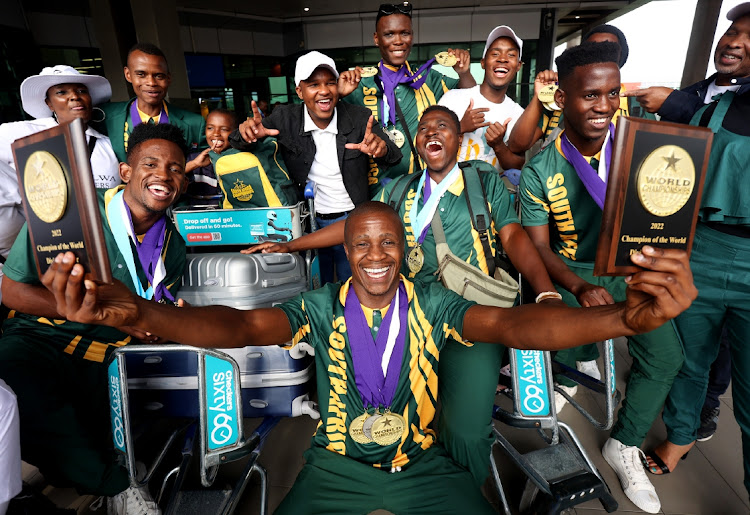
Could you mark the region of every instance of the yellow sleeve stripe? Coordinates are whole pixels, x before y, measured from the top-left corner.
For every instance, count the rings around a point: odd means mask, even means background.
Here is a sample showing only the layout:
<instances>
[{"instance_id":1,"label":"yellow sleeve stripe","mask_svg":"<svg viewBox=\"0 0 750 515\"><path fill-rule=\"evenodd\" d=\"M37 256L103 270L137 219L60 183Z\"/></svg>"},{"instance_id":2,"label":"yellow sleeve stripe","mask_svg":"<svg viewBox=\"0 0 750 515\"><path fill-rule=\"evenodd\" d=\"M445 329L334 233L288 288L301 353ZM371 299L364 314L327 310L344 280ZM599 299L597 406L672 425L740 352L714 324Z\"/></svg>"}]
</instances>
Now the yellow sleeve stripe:
<instances>
[{"instance_id":1,"label":"yellow sleeve stripe","mask_svg":"<svg viewBox=\"0 0 750 515\"><path fill-rule=\"evenodd\" d=\"M450 326L446 323L443 327L443 330L447 338L452 338L458 342L468 347L472 347L474 343L464 340L463 337L458 332L455 328Z\"/></svg>"},{"instance_id":2,"label":"yellow sleeve stripe","mask_svg":"<svg viewBox=\"0 0 750 515\"><path fill-rule=\"evenodd\" d=\"M301 327L299 329L292 339L292 346L296 345L303 338L310 333L311 329L309 319L307 319L307 323ZM305 305L303 299L301 307L304 312L305 310Z\"/></svg>"},{"instance_id":3,"label":"yellow sleeve stripe","mask_svg":"<svg viewBox=\"0 0 750 515\"><path fill-rule=\"evenodd\" d=\"M550 211L549 205L544 201L540 199L535 196L527 189L525 191L528 196L536 203L540 205L544 208L547 213L551 212Z\"/></svg>"}]
</instances>

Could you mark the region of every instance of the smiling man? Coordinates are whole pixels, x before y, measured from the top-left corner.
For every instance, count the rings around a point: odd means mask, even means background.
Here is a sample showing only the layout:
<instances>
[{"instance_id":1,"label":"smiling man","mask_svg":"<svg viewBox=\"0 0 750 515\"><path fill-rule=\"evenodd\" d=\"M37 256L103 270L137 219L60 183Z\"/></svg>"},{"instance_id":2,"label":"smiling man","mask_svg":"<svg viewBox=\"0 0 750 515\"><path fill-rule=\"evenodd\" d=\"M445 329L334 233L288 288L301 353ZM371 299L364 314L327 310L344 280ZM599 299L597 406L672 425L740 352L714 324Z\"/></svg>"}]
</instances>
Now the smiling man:
<instances>
[{"instance_id":1,"label":"smiling man","mask_svg":"<svg viewBox=\"0 0 750 515\"><path fill-rule=\"evenodd\" d=\"M130 135L135 127L142 123L154 124L159 123L166 123L176 126L183 132L185 141L191 151L204 148L203 139L205 128L205 122L202 116L179 108L168 103L166 98L171 81L171 76L165 55L157 46L147 43L138 43L129 50L124 71L125 78L132 86L136 97L125 102L115 102L99 105L105 115L103 123L105 130L111 141L113 149L119 161L125 162Z\"/></svg>"},{"instance_id":2,"label":"smiling man","mask_svg":"<svg viewBox=\"0 0 750 515\"><path fill-rule=\"evenodd\" d=\"M12 386L17 396L23 430L21 440L23 459L38 467L49 483L58 486L72 486L82 493L111 496L111 513L160 513L146 491L130 487L126 471L116 463L110 435L105 361L115 348L137 340L154 341L154 337L131 327L108 328L81 324L67 320L55 308L53 297L39 282L28 232L24 226L13 247L4 268L5 278L2 283L3 302L16 312L3 324L3 335L0 339L0 377ZM120 173L124 186L97 192L106 245L113 276L138 295L153 301L173 301L185 266L185 244L165 213L185 188L185 145L180 129L171 125L144 125L133 131L127 162L120 165Z\"/></svg>"},{"instance_id":3,"label":"smiling man","mask_svg":"<svg viewBox=\"0 0 750 515\"><path fill-rule=\"evenodd\" d=\"M421 267L410 266L406 261L401 263L402 273L410 279L428 284L437 282L438 260L435 234L431 223L434 214L439 216L448 246L457 257L489 275L489 265L501 244L516 268L522 273L536 293L551 297L544 302L555 302L556 293L539 255L519 223L506 188L494 167L482 161L471 161L469 165L476 169L491 216L489 236L475 229L467 199L469 195L462 171L457 163L457 153L461 142L460 123L455 113L446 107L437 105L426 109L417 127L416 146L427 167L418 174L393 180L374 199L395 205L406 231L406 241L410 254L422 255ZM491 415L503 351L501 347L478 342L470 351L458 342L451 342L445 347L441 361L440 394L442 409L438 427L444 445L456 462L470 471L477 487L483 483L489 472L490 449L492 444ZM253 249L267 252L299 251L343 242L344 238L344 223L337 223L325 229L284 244L262 244ZM399 200L394 192L402 186L404 192ZM467 370L471 370L471 381L467 381Z\"/></svg>"},{"instance_id":4,"label":"smiling man","mask_svg":"<svg viewBox=\"0 0 750 515\"><path fill-rule=\"evenodd\" d=\"M442 351L449 340L461 341L472 352L471 341L492 341L514 347L555 349L618 335L647 331L684 310L695 296L685 252L647 249L632 260L650 270L630 277L627 303L584 310L571 308L559 303L545 303L509 309L479 306L438 285L411 281L398 272L404 258L405 242L401 218L387 204L372 202L357 207L345 222L345 247L353 272L351 280L304 293L273 308L242 311L220 306L178 308L145 302L120 285L101 287L83 279L81 265L74 265L73 254L59 255L45 276L44 283L54 294L58 309L70 319L85 323L135 326L142 331L160 328L172 340L196 346L231 347L307 342L314 347L321 419L305 457L306 463L276 514L338 514L367 513L380 508L396 513L422 514L495 513L472 482L470 474L447 455L430 426L436 410L437 378L443 366Z\"/></svg>"},{"instance_id":5,"label":"smiling man","mask_svg":"<svg viewBox=\"0 0 750 515\"><path fill-rule=\"evenodd\" d=\"M461 119L461 131L464 135L459 154L459 161L467 161L476 159L486 161L501 172L506 169L523 167L524 157L511 152L506 143L516 121L523 112L523 108L507 96L507 91L523 64L521 58L523 42L509 26L498 26L488 34L481 65L485 72L484 79L481 85L465 89L455 89L445 94L438 104L451 108Z\"/></svg>"},{"instance_id":6,"label":"smiling man","mask_svg":"<svg viewBox=\"0 0 750 515\"><path fill-rule=\"evenodd\" d=\"M539 251L551 278L560 286L564 301L572 306L603 306L624 300L627 283L620 277L593 277L593 266L600 229L603 202L613 141L614 128L611 121L620 104L619 46L613 43L587 43L568 49L556 60L560 84L554 100L562 109L566 122L564 130L551 145L534 157L522 171L520 189L524 227ZM614 428L602 451L606 460L617 473L626 495L639 508L650 513L659 512L660 502L640 463L640 446L660 410L683 360L682 347L671 322L644 334L634 335L628 339L628 348L633 360L624 401Z\"/></svg>"},{"instance_id":7,"label":"smiling man","mask_svg":"<svg viewBox=\"0 0 750 515\"><path fill-rule=\"evenodd\" d=\"M333 59L319 52L313 51L297 59L295 74L296 91L303 104L279 106L266 118L262 118L257 107L253 101L254 117L247 120L230 137L230 144L240 151L258 152L259 141L268 136L276 136L281 152L293 180L302 188L308 180L317 184L315 207L318 226L322 228L344 219L353 208L368 199L367 175L369 167L368 155L381 167L394 166L401 158L400 151L374 122L369 109L340 102L337 81L339 76ZM333 282L334 276L341 280L347 279L351 273L342 245L337 245L320 251L321 278L325 282Z\"/></svg>"},{"instance_id":8,"label":"smiling man","mask_svg":"<svg viewBox=\"0 0 750 515\"><path fill-rule=\"evenodd\" d=\"M456 49L446 49L457 58L453 67L460 78L450 78L433 69L434 58L418 68L412 68L408 61L415 37L412 22L412 5L408 2L393 4L381 4L378 10L373 41L380 51L381 59L377 66L343 72L339 81L342 95L347 102L366 107L371 111L377 122L399 146L403 157L398 164L386 170L372 162L369 171L370 194L374 195L390 180L422 169L414 143L418 123L426 108L437 103L445 92L456 87L466 88L475 86L476 82L470 72L470 56L468 50Z\"/></svg>"}]
</instances>

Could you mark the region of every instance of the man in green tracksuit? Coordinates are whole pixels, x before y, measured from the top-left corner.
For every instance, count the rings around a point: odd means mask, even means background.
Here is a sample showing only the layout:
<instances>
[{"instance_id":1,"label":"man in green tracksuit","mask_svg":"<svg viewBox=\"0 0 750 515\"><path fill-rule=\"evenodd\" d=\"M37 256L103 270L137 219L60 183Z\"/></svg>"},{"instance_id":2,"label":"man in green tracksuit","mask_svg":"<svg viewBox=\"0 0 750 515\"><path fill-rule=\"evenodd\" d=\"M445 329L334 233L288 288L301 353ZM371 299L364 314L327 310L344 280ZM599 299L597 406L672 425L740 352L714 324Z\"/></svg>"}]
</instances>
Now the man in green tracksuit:
<instances>
[{"instance_id":1,"label":"man in green tracksuit","mask_svg":"<svg viewBox=\"0 0 750 515\"><path fill-rule=\"evenodd\" d=\"M593 277L593 265L601 221L603 202L614 131L611 121L620 104L620 76L617 61L619 48L615 43L585 43L568 50L557 59L560 87L554 100L563 110L567 126L555 142L532 159L522 172L519 192L522 204L522 223L540 252L550 276L561 288L564 301L570 305L584 307L611 304L625 299L626 282L621 277ZM660 502L640 463L640 446L660 410L683 361L682 345L671 322L649 333L630 337L628 348L633 361L624 400L615 426L602 451L606 460L617 473L627 497L641 509L650 513L659 512Z\"/></svg>"},{"instance_id":2,"label":"man in green tracksuit","mask_svg":"<svg viewBox=\"0 0 750 515\"><path fill-rule=\"evenodd\" d=\"M342 72L339 79L339 92L344 101L370 109L376 121L399 147L403 156L399 163L386 169L382 168L371 159L368 179L371 197L389 180L421 170L424 166L419 161L414 145L417 125L426 108L437 103L445 92L457 87L465 88L475 86L476 82L470 72L470 57L467 50L447 49L457 58L453 69L459 74L459 79L450 78L431 68L434 59L419 68L412 68L407 60L413 45L412 4L382 4L376 17L376 30L373 36L375 45L380 49L381 61L374 67ZM404 120L398 115L396 102L401 109Z\"/></svg>"},{"instance_id":3,"label":"man in green tracksuit","mask_svg":"<svg viewBox=\"0 0 750 515\"><path fill-rule=\"evenodd\" d=\"M28 230L25 225L15 243L4 267L3 300L14 312L4 324L0 347L0 377L13 387L18 399L22 431L22 459L38 467L49 483L58 486L75 487L80 493L111 496L111 513L124 514L136 504L149 507L143 513L160 514L145 488L130 487L127 472L116 461L110 429L106 360L114 350L135 340L156 341L155 337L131 327L110 328L67 321L56 309L51 294L40 284ZM159 301L174 301L185 266L185 243L165 213L184 190L186 183L184 167L186 149L180 131L172 125L142 125L133 132L128 163L121 163L120 172L124 185L108 190L97 190L105 242L113 277L144 298Z\"/></svg>"},{"instance_id":4,"label":"man in green tracksuit","mask_svg":"<svg viewBox=\"0 0 750 515\"><path fill-rule=\"evenodd\" d=\"M171 80L168 64L165 56L161 50L153 44L139 43L131 48L127 57L127 65L124 69L125 78L133 87L136 97L125 102L111 102L97 106L105 112L102 130L110 139L114 152L120 162L125 162L129 137L135 127L142 123L169 123L181 129L190 152L207 147L204 143L205 122L202 116L171 105L165 100Z\"/></svg>"}]
</instances>

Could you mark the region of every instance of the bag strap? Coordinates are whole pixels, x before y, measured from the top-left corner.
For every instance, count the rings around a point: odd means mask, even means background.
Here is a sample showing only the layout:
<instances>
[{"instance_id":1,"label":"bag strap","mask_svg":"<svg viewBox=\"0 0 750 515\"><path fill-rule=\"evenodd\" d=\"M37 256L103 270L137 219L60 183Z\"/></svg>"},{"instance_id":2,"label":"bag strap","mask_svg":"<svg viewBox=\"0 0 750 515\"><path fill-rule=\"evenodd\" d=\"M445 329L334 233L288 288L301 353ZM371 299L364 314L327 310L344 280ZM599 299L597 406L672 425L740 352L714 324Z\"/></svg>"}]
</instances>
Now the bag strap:
<instances>
[{"instance_id":1,"label":"bag strap","mask_svg":"<svg viewBox=\"0 0 750 515\"><path fill-rule=\"evenodd\" d=\"M91 158L95 146L98 138L92 135L89 140L88 142L89 158Z\"/></svg>"},{"instance_id":2,"label":"bag strap","mask_svg":"<svg viewBox=\"0 0 750 515\"><path fill-rule=\"evenodd\" d=\"M490 276L494 276L496 265L491 249L489 241L490 236L491 220L487 204L486 195L477 170L472 166L470 162L464 162L457 164L462 171L465 188L465 195L473 227L478 233L484 252L488 270Z\"/></svg>"},{"instance_id":3,"label":"bag strap","mask_svg":"<svg viewBox=\"0 0 750 515\"><path fill-rule=\"evenodd\" d=\"M736 94L732 91L728 91L723 93L717 102L708 124L708 128L712 130L715 134L721 128L724 117ZM690 122L690 125L699 126L705 111L711 107L713 103L710 103L705 105L695 113Z\"/></svg>"},{"instance_id":4,"label":"bag strap","mask_svg":"<svg viewBox=\"0 0 750 515\"><path fill-rule=\"evenodd\" d=\"M408 125L400 107L400 105L397 99L394 94L394 99L397 115L406 134L407 138L412 154L414 161L414 165L415 169L421 169L420 161L419 160L419 156L415 149L414 144Z\"/></svg>"},{"instance_id":5,"label":"bag strap","mask_svg":"<svg viewBox=\"0 0 750 515\"><path fill-rule=\"evenodd\" d=\"M407 192L414 181L420 177L420 173L415 173L408 175L399 177L393 181L394 184L385 202L398 212L403 202Z\"/></svg>"}]
</instances>

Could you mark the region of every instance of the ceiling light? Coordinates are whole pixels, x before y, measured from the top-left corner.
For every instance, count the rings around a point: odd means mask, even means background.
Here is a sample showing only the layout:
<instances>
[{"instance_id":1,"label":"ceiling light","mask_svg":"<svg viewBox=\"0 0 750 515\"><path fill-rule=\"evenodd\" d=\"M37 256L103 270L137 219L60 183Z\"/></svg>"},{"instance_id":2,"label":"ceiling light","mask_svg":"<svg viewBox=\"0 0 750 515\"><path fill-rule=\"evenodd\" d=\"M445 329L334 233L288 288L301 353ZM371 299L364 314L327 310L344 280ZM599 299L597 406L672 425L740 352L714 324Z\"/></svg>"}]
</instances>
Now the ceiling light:
<instances>
[{"instance_id":1,"label":"ceiling light","mask_svg":"<svg viewBox=\"0 0 750 515\"><path fill-rule=\"evenodd\" d=\"M309 12L310 8L308 7L304 7L304 11L307 12Z\"/></svg>"}]
</instances>

